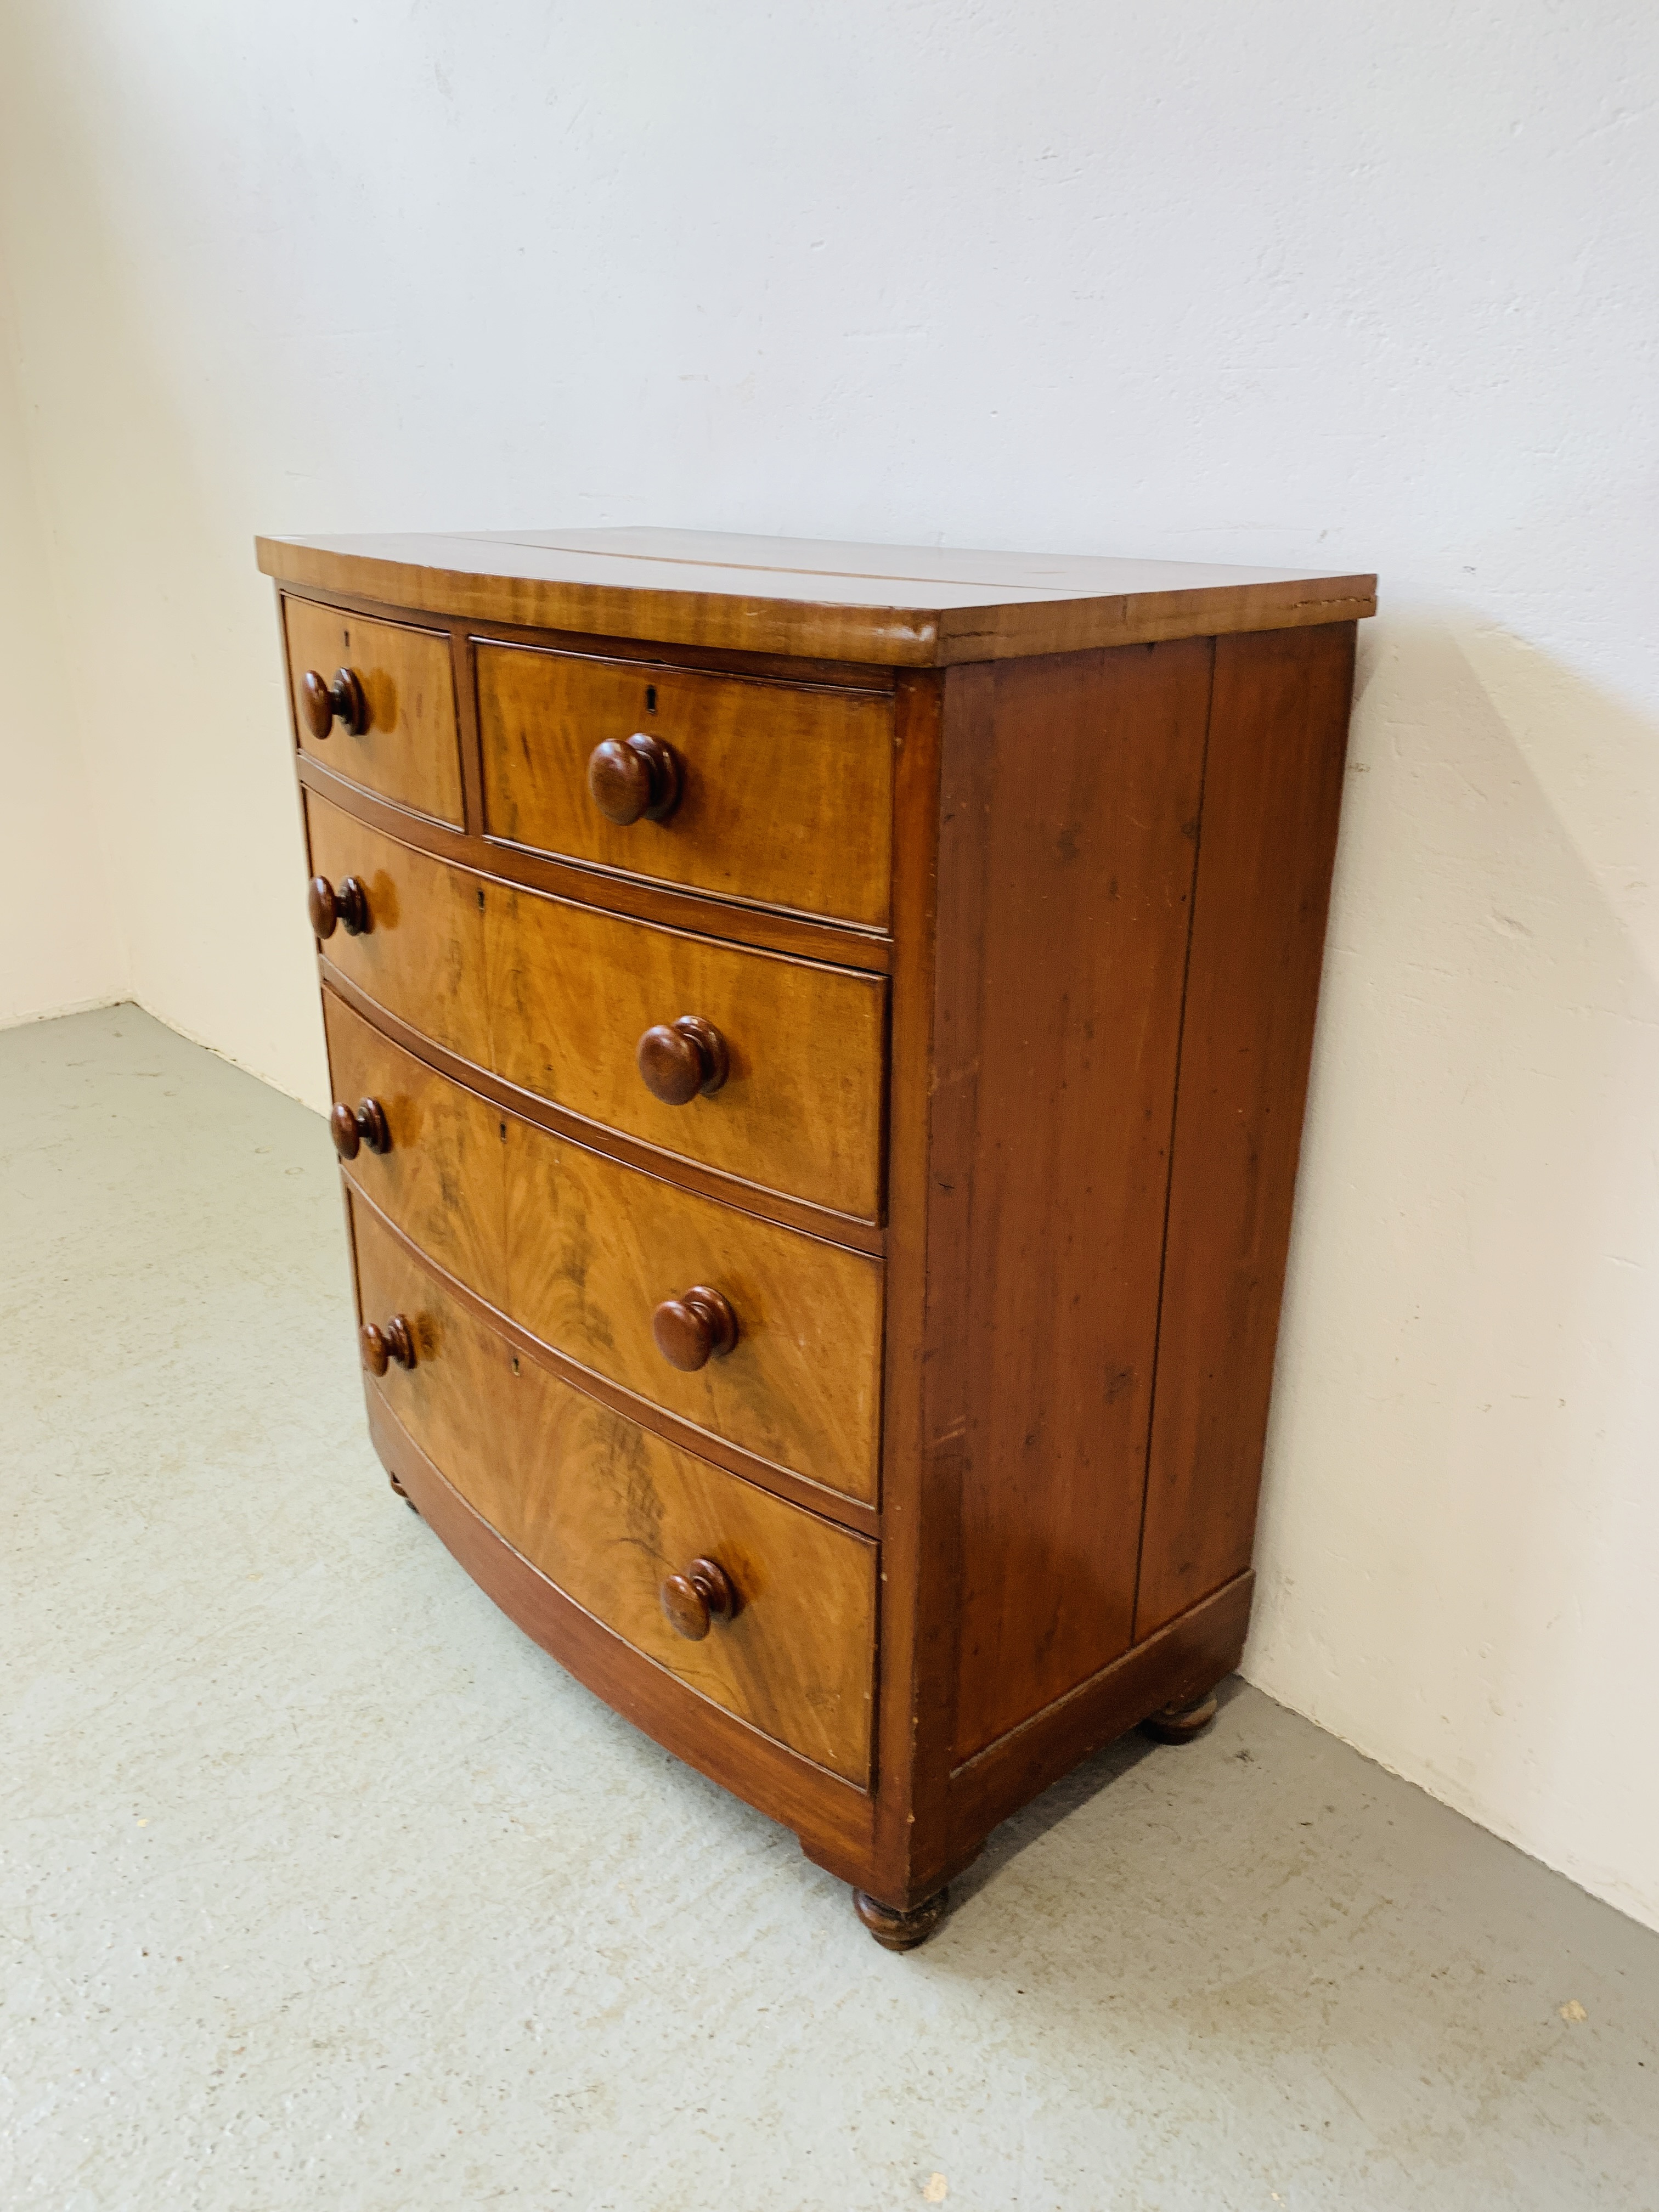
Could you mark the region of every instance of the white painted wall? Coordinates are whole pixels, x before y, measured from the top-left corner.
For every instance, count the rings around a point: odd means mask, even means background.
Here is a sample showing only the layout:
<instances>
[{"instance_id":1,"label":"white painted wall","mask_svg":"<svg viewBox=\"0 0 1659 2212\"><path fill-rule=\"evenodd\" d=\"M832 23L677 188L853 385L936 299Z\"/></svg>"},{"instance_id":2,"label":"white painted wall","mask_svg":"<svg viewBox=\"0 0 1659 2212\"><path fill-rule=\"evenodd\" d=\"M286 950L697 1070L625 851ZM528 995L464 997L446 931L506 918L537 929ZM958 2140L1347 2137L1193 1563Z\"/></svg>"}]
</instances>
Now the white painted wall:
<instances>
[{"instance_id":1,"label":"white painted wall","mask_svg":"<svg viewBox=\"0 0 1659 2212\"><path fill-rule=\"evenodd\" d=\"M137 992L160 1014L313 1102L325 1095L272 620L248 540L262 530L632 522L1379 568L1387 612L1368 632L1261 1547L1262 1594L1249 1671L1270 1691L1640 1917L1659 1925L1659 669L1656 669L1656 15L1645 0L1413 0L1151 9L1103 0L843 0L840 6L374 0L11 0L0 128L34 465L53 524Z\"/></svg>"},{"instance_id":2,"label":"white painted wall","mask_svg":"<svg viewBox=\"0 0 1659 2212\"><path fill-rule=\"evenodd\" d=\"M15 376L15 333L3 258L0 254L0 1027L115 1001L124 995L125 954L108 891L107 860L82 743L75 677L52 586L49 540L32 479L21 395Z\"/></svg>"}]
</instances>

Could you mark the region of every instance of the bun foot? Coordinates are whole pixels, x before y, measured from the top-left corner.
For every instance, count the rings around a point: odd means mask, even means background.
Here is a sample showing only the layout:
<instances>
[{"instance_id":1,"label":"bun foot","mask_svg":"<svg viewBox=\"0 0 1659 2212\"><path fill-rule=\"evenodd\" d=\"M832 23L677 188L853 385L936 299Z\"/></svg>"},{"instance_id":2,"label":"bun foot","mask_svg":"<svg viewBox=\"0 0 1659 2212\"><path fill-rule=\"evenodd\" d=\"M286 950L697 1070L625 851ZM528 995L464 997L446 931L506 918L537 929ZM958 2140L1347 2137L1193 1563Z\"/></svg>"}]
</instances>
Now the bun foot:
<instances>
[{"instance_id":1,"label":"bun foot","mask_svg":"<svg viewBox=\"0 0 1659 2212\"><path fill-rule=\"evenodd\" d=\"M864 1892L854 1889L852 1899L859 1918L878 1944L893 1952L905 1952L919 1947L933 1933L942 1917L948 1899L948 1889L943 1888L909 1911L888 1907Z\"/></svg>"},{"instance_id":2,"label":"bun foot","mask_svg":"<svg viewBox=\"0 0 1659 2212\"><path fill-rule=\"evenodd\" d=\"M387 1476L390 1487L398 1497L403 1499L411 1511L418 1516L419 1510L396 1475L389 1471Z\"/></svg>"},{"instance_id":3,"label":"bun foot","mask_svg":"<svg viewBox=\"0 0 1659 2212\"><path fill-rule=\"evenodd\" d=\"M1140 1725L1144 1733L1159 1742L1179 1743L1188 1741L1204 1729L1215 1717L1218 1701L1213 1691L1191 1703L1168 1705L1146 1718Z\"/></svg>"}]
</instances>

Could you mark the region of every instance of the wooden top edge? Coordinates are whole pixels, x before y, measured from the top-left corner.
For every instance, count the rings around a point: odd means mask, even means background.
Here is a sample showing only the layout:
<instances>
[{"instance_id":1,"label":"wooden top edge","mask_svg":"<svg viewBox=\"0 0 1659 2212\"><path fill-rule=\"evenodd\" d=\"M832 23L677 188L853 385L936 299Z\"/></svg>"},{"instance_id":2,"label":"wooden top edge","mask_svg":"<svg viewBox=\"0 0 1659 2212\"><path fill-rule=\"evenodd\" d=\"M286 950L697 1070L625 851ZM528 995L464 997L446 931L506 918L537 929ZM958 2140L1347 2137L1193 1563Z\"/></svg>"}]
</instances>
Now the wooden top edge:
<instances>
[{"instance_id":1,"label":"wooden top edge","mask_svg":"<svg viewBox=\"0 0 1659 2212\"><path fill-rule=\"evenodd\" d=\"M454 619L576 631L678 645L892 665L927 666L1230 632L1356 620L1376 611L1375 577L1089 557L827 545L706 533L620 531L256 539L259 568L279 582L305 592L341 592Z\"/></svg>"}]
</instances>

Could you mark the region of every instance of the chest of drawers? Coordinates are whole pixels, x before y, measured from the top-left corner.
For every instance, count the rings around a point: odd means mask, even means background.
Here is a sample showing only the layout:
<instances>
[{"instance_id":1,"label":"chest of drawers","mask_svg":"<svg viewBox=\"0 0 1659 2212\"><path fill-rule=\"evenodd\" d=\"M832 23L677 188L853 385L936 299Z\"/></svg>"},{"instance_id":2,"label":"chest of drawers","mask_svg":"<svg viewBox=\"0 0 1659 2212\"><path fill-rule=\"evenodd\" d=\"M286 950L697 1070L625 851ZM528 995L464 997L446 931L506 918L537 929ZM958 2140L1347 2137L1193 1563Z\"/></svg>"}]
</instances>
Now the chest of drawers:
<instances>
[{"instance_id":1,"label":"chest of drawers","mask_svg":"<svg viewBox=\"0 0 1659 2212\"><path fill-rule=\"evenodd\" d=\"M392 1480L494 1601L599 1694L676 1753L794 1831L891 1948L920 1942L991 1828L1091 1751L1137 1723L1176 1740L1202 1727L1246 1634L1254 1523L1343 768L1357 621L1374 610L1374 578L620 531L258 542L279 593L372 1436Z\"/></svg>"}]
</instances>

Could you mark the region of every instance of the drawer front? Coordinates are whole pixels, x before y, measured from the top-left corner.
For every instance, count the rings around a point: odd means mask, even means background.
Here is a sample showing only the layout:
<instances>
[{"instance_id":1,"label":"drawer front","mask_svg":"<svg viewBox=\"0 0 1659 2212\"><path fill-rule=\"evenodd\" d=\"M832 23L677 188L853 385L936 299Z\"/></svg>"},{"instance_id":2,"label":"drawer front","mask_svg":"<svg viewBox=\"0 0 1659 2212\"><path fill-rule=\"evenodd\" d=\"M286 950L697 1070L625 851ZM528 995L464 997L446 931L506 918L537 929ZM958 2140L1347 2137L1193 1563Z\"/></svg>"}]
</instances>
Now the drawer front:
<instances>
[{"instance_id":1,"label":"drawer front","mask_svg":"<svg viewBox=\"0 0 1659 2212\"><path fill-rule=\"evenodd\" d=\"M767 954L647 924L478 877L391 840L310 794L307 805L313 869L333 883L355 875L367 890L371 927L356 937L339 927L327 942L327 957L373 998L463 1056L586 1119L749 1182L868 1221L876 1218L879 1195L886 979ZM730 1069L722 1087L675 1107L647 1091L635 1059L642 1032L685 1016L699 1017L723 1039Z\"/></svg>"},{"instance_id":2,"label":"drawer front","mask_svg":"<svg viewBox=\"0 0 1659 2212\"><path fill-rule=\"evenodd\" d=\"M283 602L288 661L301 750L325 767L390 801L459 827L464 817L459 731L449 635L381 622L295 598ZM358 679L366 726L354 732L345 719L334 719L325 736L318 738L308 721L305 684L307 672L331 687L343 668Z\"/></svg>"},{"instance_id":3,"label":"drawer front","mask_svg":"<svg viewBox=\"0 0 1659 2212\"><path fill-rule=\"evenodd\" d=\"M889 920L895 714L890 696L682 671L479 641L476 659L487 832L500 839L681 886L879 928ZM589 787L589 763L597 748L641 733L669 750L678 795L667 817L618 824L602 811Z\"/></svg>"},{"instance_id":4,"label":"drawer front","mask_svg":"<svg viewBox=\"0 0 1659 2212\"><path fill-rule=\"evenodd\" d=\"M505 1226L507 1129L516 1126L479 1095L457 1085L393 1043L326 989L323 997L332 1097L355 1110L367 1101L380 1106L390 1143L381 1152L362 1144L344 1170L379 1208L438 1264L493 1306L519 1320L509 1295Z\"/></svg>"},{"instance_id":5,"label":"drawer front","mask_svg":"<svg viewBox=\"0 0 1659 2212\"><path fill-rule=\"evenodd\" d=\"M334 1096L354 1107L367 1097L383 1108L392 1142L383 1154L362 1147L347 1170L363 1192L441 1265L534 1335L594 1372L755 1455L848 1496L875 1501L883 1291L880 1262L690 1193L516 1119L410 1055L332 995L325 995ZM656 1307L695 1285L712 1285L727 1301L738 1327L736 1345L690 1373L672 1365L658 1348L652 1324Z\"/></svg>"},{"instance_id":6,"label":"drawer front","mask_svg":"<svg viewBox=\"0 0 1659 2212\"><path fill-rule=\"evenodd\" d=\"M492 1065L482 905L486 890L480 879L414 851L308 792L304 800L312 869L336 888L351 878L361 883L368 902L368 927L355 937L339 924L322 946L327 958L369 995L456 1054L484 1066Z\"/></svg>"},{"instance_id":7,"label":"drawer front","mask_svg":"<svg viewBox=\"0 0 1659 2212\"><path fill-rule=\"evenodd\" d=\"M400 1315L410 1330L416 1364L408 1370L394 1363L376 1383L390 1412L488 1523L568 1595L632 1647L713 1702L848 1780L864 1785L870 1768L876 1547L666 1443L547 1373L447 1296L363 1206L352 1210L362 1317L382 1324ZM738 1611L696 1642L675 1633L662 1613L661 1584L705 1557L720 1565L738 1595Z\"/></svg>"}]
</instances>

